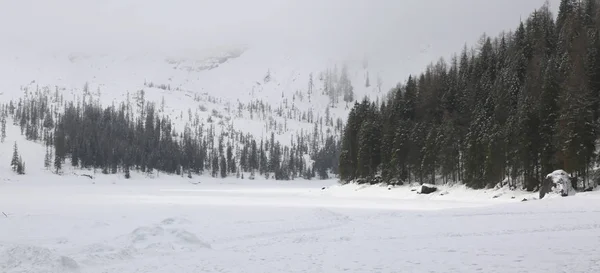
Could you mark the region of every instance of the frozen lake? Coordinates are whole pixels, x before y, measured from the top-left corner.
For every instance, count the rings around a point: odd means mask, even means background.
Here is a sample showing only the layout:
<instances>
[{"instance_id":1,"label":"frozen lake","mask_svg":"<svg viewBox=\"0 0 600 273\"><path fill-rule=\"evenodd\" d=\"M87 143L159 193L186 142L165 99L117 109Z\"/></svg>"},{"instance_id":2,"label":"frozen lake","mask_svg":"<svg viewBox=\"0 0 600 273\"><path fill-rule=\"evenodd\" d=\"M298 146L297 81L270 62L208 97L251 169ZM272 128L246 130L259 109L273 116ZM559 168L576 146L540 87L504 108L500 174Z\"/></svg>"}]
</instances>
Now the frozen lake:
<instances>
[{"instance_id":1,"label":"frozen lake","mask_svg":"<svg viewBox=\"0 0 600 273\"><path fill-rule=\"evenodd\" d=\"M8 215L0 215L0 272L236 272L361 272L600 272L600 196L597 192L570 197L528 202L496 202L479 199L469 200L467 193L461 200L435 200L396 198L374 194L347 194L336 188L320 190L334 182L296 182L282 183L233 180L230 184L204 183L199 185L138 181L125 184L85 184L61 183L49 185L42 182L0 184L0 210Z\"/></svg>"}]
</instances>

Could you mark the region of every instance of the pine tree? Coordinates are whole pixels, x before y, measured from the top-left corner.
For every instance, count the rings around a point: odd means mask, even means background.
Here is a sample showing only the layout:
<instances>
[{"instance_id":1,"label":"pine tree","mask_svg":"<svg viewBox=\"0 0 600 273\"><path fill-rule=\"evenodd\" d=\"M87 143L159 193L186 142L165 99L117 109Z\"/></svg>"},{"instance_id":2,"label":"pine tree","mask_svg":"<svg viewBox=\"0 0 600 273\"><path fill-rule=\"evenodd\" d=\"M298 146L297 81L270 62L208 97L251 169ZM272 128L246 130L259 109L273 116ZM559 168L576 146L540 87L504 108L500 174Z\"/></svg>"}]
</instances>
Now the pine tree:
<instances>
[{"instance_id":1,"label":"pine tree","mask_svg":"<svg viewBox=\"0 0 600 273\"><path fill-rule=\"evenodd\" d=\"M124 176L126 179L130 179L131 175L130 174L130 170L129 166L125 166L124 169Z\"/></svg>"},{"instance_id":2,"label":"pine tree","mask_svg":"<svg viewBox=\"0 0 600 273\"><path fill-rule=\"evenodd\" d=\"M357 139L358 133L356 129L358 126L359 121L357 115L359 105L355 103L355 105L350 112L344 131L342 141L342 149L339 162L340 179L345 182L350 182L356 178L356 169L357 147L358 149Z\"/></svg>"},{"instance_id":3,"label":"pine tree","mask_svg":"<svg viewBox=\"0 0 600 273\"><path fill-rule=\"evenodd\" d=\"M227 177L228 170L226 160L224 156L220 156L220 172L221 178L223 178Z\"/></svg>"},{"instance_id":4,"label":"pine tree","mask_svg":"<svg viewBox=\"0 0 600 273\"><path fill-rule=\"evenodd\" d=\"M558 145L556 137L557 123L559 111L558 99L559 93L558 77L556 64L552 58L547 65L544 79L543 90L540 99L541 106L539 115L541 119L539 134L542 145L540 160L542 174L549 173L559 167L556 156Z\"/></svg>"},{"instance_id":5,"label":"pine tree","mask_svg":"<svg viewBox=\"0 0 600 273\"><path fill-rule=\"evenodd\" d=\"M217 153L215 152L217 151L213 151L212 156L211 154L212 162L212 168L211 166L212 172L212 177L217 177L217 176L219 173L219 158Z\"/></svg>"},{"instance_id":6,"label":"pine tree","mask_svg":"<svg viewBox=\"0 0 600 273\"><path fill-rule=\"evenodd\" d=\"M2 116L0 123L1 128L0 131L0 142L3 144L6 138L6 117L3 113Z\"/></svg>"},{"instance_id":7,"label":"pine tree","mask_svg":"<svg viewBox=\"0 0 600 273\"><path fill-rule=\"evenodd\" d=\"M351 110L341 139L339 163L340 179L345 182L361 178L369 179L380 172L385 180L391 183L397 179L401 181L435 182L439 176L445 181L461 181L474 188L490 187L507 180L511 187L520 186L530 191L536 190L547 173L560 168L586 181L597 157L596 144L599 140L600 104L600 34L598 2L594 0L562 0L558 18L555 23L547 3L521 23L514 32L504 33L497 38L483 36L477 49L466 48L447 65L443 60L432 64L419 76L410 76L405 84L400 85L374 108L371 102L358 104ZM316 170L321 171L323 154L318 152Z\"/></svg>"},{"instance_id":8,"label":"pine tree","mask_svg":"<svg viewBox=\"0 0 600 273\"><path fill-rule=\"evenodd\" d=\"M17 164L16 170L17 174L22 175L26 174L25 173L25 166L23 161L21 157L19 157Z\"/></svg>"},{"instance_id":9,"label":"pine tree","mask_svg":"<svg viewBox=\"0 0 600 273\"><path fill-rule=\"evenodd\" d=\"M62 168L62 160L58 153L55 153L54 162L54 167L56 171L56 173L60 173L60 172Z\"/></svg>"},{"instance_id":10,"label":"pine tree","mask_svg":"<svg viewBox=\"0 0 600 273\"><path fill-rule=\"evenodd\" d=\"M13 171L17 172L17 168L19 164L19 159L20 157L18 151L17 143L15 141L13 149L13 153L11 161L11 167L13 170Z\"/></svg>"},{"instance_id":11,"label":"pine tree","mask_svg":"<svg viewBox=\"0 0 600 273\"><path fill-rule=\"evenodd\" d=\"M233 156L232 146L229 144L228 144L226 153L227 159L228 172L232 174L235 173L237 168L236 167L234 161L235 160Z\"/></svg>"},{"instance_id":12,"label":"pine tree","mask_svg":"<svg viewBox=\"0 0 600 273\"><path fill-rule=\"evenodd\" d=\"M357 160L357 173L359 177L364 178L371 178L376 170L372 168L373 164L372 160L374 155L374 147L377 143L374 143L374 137L375 127L371 121L367 121L362 124L359 134L358 143L360 148L359 148Z\"/></svg>"},{"instance_id":13,"label":"pine tree","mask_svg":"<svg viewBox=\"0 0 600 273\"><path fill-rule=\"evenodd\" d=\"M52 165L51 160L52 162L52 157L51 152L48 145L47 145L44 160L44 166L46 169L50 169L51 165Z\"/></svg>"}]
</instances>

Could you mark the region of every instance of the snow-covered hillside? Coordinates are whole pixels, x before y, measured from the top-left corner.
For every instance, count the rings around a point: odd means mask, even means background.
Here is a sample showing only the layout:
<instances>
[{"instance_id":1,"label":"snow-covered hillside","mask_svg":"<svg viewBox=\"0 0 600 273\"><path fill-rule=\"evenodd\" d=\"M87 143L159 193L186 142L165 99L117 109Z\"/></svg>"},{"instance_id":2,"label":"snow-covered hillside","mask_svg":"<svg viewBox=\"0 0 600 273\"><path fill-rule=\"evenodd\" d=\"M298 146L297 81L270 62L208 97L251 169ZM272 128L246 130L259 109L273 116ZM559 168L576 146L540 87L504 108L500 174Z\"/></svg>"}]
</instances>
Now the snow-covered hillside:
<instances>
[{"instance_id":1,"label":"snow-covered hillside","mask_svg":"<svg viewBox=\"0 0 600 273\"><path fill-rule=\"evenodd\" d=\"M57 121L71 101L78 107L83 103L106 107L126 104L129 120L143 119L149 105L154 103L158 117L168 119L173 125L172 132L183 133L188 127L201 145L203 136L223 137L225 143L232 146L236 161L241 162L240 154L251 142L242 143L239 137L250 136L260 144L262 140L281 143L282 157L291 157L283 151L287 149L305 162L298 172L311 172L319 149L324 148L328 139L338 140L348 113L354 102L366 97L375 101L384 96L396 84L392 77L385 78L384 70L365 58L358 60L323 59L311 57L308 52L254 47L228 47L170 55L143 53L131 55L68 53L58 51L32 54L1 54L0 74L9 76L0 85L0 100L4 106L26 107L28 113L33 106L46 106L47 110L37 110L41 116L48 111ZM217 148L217 143L208 139L208 153ZM35 121L31 120L27 126L41 126ZM328 161L335 160L331 151ZM311 147L301 148L309 142ZM23 131L25 125L20 121Z\"/></svg>"},{"instance_id":2,"label":"snow-covered hillside","mask_svg":"<svg viewBox=\"0 0 600 273\"><path fill-rule=\"evenodd\" d=\"M319 60L293 52L242 48L224 48L189 54L185 57L152 55L119 56L115 55L91 55L72 53L44 53L13 56L1 55L0 74L5 75L7 80L0 83L0 100L5 102L22 98L25 89L32 91L46 88L54 93L57 88L65 100L82 100L84 95L84 85L88 90L88 96L98 100L105 106L126 101L128 93L131 100L143 90L146 101L165 107L165 113L175 119L179 118L182 126L181 115L188 116L189 110L194 114L199 111L209 114L214 110L224 115L235 128L258 136L269 136L272 130L279 135L289 133L279 139L284 143L289 143L291 135L302 129L312 131L313 123L300 120L303 114L312 113L314 122L325 116L330 100L325 91L324 74L328 71L339 77L345 64L348 68L348 76L353 88L355 100L359 100L366 96L372 99L384 96L391 87L395 86L397 78L384 79L381 70L362 60L339 62L332 60ZM238 110L258 101L272 109L266 116L251 116ZM348 111L346 104L340 96L340 103L329 109L332 120L345 119ZM265 125L273 119L283 123L285 118L290 120L286 130L275 130ZM205 122L209 115L201 115L201 121ZM311 74L313 79L310 95L309 89ZM367 77L371 84L367 88Z\"/></svg>"}]
</instances>

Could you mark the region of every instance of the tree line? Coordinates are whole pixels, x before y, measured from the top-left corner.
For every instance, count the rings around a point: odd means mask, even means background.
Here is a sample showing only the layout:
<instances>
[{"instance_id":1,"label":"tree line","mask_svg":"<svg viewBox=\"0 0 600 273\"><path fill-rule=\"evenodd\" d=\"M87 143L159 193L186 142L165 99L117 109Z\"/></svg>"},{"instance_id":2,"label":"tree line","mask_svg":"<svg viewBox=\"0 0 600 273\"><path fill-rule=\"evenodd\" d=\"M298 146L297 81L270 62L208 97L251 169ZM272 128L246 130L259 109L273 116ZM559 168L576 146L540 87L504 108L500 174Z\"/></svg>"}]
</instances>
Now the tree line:
<instances>
[{"instance_id":1,"label":"tree line","mask_svg":"<svg viewBox=\"0 0 600 273\"><path fill-rule=\"evenodd\" d=\"M391 184L415 181L432 183L441 182L462 182L474 189L506 184L532 191L537 189L545 175L556 169L562 169L581 179L584 187L596 185L598 181L590 181L591 170L598 162L596 144L599 140L600 90L600 0L561 0L557 18L551 12L547 3L519 24L516 30L504 33L494 38L484 35L477 46L470 50L466 48L448 62L442 59L431 65L420 75L410 77L390 92L387 98L380 103L364 100L356 103L349 114L342 138L339 166L340 177L343 182L356 181L365 182L376 181L378 177Z\"/></svg>"},{"instance_id":2,"label":"tree line","mask_svg":"<svg viewBox=\"0 0 600 273\"><path fill-rule=\"evenodd\" d=\"M141 95L135 104L137 112L129 99L117 105L103 106L95 100L64 101L57 91L53 97L48 90L37 90L33 92L25 90L26 95L18 101L2 105L2 136L5 136L6 115L12 117L14 125L19 126L21 132L28 140L45 143L44 164L46 168L60 174L67 164L74 168L98 170L105 174L122 174L129 179L132 170L148 173L160 172L190 177L207 173L214 177L235 177L253 179L258 175L279 180L291 180L299 177L310 179L317 177L323 179L336 174L338 165L339 138L329 130L323 131L323 118L315 122L314 132L299 132L289 144L283 144L276 140L273 132L266 138L259 139L226 126L218 133L213 123L187 122L180 133L169 116L160 114L154 103L147 102ZM18 167L15 161L10 166Z\"/></svg>"}]
</instances>

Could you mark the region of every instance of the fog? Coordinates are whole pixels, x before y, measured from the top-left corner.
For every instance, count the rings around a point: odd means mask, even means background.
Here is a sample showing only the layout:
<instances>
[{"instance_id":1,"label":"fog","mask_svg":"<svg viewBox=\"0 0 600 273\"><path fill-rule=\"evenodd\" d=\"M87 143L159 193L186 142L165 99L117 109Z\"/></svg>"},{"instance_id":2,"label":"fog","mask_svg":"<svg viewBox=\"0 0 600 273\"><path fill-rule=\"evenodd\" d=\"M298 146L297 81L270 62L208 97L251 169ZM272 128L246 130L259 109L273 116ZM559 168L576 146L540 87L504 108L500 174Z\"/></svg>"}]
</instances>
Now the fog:
<instances>
[{"instance_id":1,"label":"fog","mask_svg":"<svg viewBox=\"0 0 600 273\"><path fill-rule=\"evenodd\" d=\"M446 56L461 49L464 44L474 45L483 32L496 36L500 31L515 28L518 21L543 4L544 0L186 0L0 0L0 49L3 53L28 50L36 51L119 52L154 52L168 54L177 54L191 50L240 45L302 51L316 57L336 55L357 58L361 56L397 63L419 54L426 54L427 58ZM556 10L559 0L550 0L552 10Z\"/></svg>"}]
</instances>

